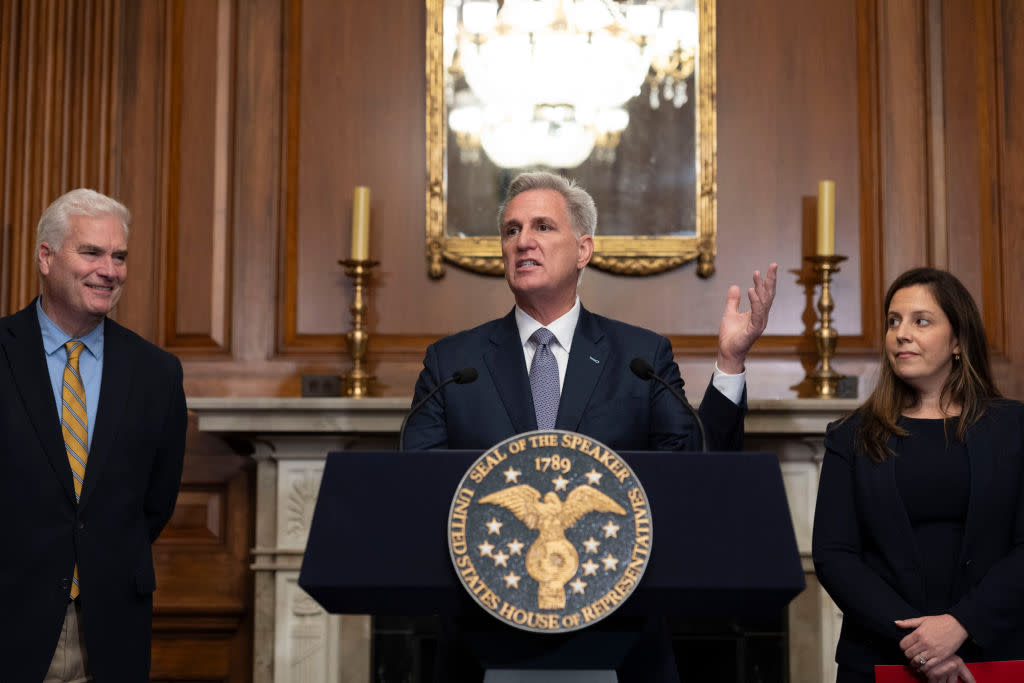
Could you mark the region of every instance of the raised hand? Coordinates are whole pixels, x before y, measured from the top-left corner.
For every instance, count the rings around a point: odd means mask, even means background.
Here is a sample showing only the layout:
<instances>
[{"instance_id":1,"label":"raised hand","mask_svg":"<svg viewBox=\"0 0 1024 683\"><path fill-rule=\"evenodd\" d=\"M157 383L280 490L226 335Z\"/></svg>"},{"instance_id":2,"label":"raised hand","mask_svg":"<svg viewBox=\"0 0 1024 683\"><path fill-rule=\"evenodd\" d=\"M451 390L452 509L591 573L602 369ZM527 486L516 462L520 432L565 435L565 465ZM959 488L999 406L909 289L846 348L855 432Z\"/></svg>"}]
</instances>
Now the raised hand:
<instances>
[{"instance_id":1,"label":"raised hand","mask_svg":"<svg viewBox=\"0 0 1024 683\"><path fill-rule=\"evenodd\" d=\"M721 371L731 374L737 374L744 371L746 356L756 340L761 336L767 326L770 309L776 293L777 271L777 263L771 263L766 275L763 279L760 271L755 270L753 276L754 286L748 289L748 296L750 303L750 312L739 313L740 291L739 286L731 285L728 291L725 309L720 325L718 366Z\"/></svg>"}]
</instances>

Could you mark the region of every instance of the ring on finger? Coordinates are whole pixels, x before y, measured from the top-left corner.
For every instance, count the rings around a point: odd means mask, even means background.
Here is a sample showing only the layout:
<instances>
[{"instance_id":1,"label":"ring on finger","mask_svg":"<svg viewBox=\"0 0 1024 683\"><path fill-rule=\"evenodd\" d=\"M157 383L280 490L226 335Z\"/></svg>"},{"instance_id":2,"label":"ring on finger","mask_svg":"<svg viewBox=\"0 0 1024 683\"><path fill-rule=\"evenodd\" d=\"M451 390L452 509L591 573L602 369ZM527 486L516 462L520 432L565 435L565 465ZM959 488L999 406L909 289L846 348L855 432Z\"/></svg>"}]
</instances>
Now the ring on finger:
<instances>
[{"instance_id":1,"label":"ring on finger","mask_svg":"<svg viewBox=\"0 0 1024 683\"><path fill-rule=\"evenodd\" d=\"M918 655L916 659L916 660L918 664L923 666L927 663L927 659L922 655Z\"/></svg>"}]
</instances>

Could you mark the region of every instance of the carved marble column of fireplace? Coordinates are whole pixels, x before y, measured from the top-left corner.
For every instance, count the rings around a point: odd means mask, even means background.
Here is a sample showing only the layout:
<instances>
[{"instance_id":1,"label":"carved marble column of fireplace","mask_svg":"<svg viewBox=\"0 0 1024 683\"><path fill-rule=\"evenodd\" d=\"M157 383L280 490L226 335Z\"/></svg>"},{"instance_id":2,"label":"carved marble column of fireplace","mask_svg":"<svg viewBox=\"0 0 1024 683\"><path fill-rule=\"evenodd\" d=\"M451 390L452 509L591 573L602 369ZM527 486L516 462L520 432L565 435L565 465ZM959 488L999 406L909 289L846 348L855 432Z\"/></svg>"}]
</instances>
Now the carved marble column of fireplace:
<instances>
[{"instance_id":1,"label":"carved marble column of fireplace","mask_svg":"<svg viewBox=\"0 0 1024 683\"><path fill-rule=\"evenodd\" d=\"M834 681L836 674L834 656L842 615L816 580L811 555L811 535L821 461L824 454L824 432L828 424L856 408L861 401L854 399L795 399L791 400L752 400L745 424L745 449L776 452L779 458L798 547L808 587L790 605L788 613L789 681L793 683L808 681Z\"/></svg>"},{"instance_id":2,"label":"carved marble column of fireplace","mask_svg":"<svg viewBox=\"0 0 1024 683\"><path fill-rule=\"evenodd\" d=\"M397 443L397 433L410 401L406 398L348 399L344 398L190 398L188 407L199 416L199 430L245 440L257 462L256 535L252 566L255 576L254 683L369 683L371 626L369 617L328 615L297 586L298 573L327 453L331 451L393 449ZM752 400L746 423L747 449L772 451L778 453L808 587L789 608L789 664L791 681L834 680L833 652L841 616L814 578L810 555L811 530L825 425L857 405L853 400Z\"/></svg>"},{"instance_id":3,"label":"carved marble column of fireplace","mask_svg":"<svg viewBox=\"0 0 1024 683\"><path fill-rule=\"evenodd\" d=\"M189 409L197 414L199 430L247 441L257 462L255 538L251 566L254 573L254 683L369 683L371 625L369 617L352 615L330 616L296 584L328 451L393 449L397 443L397 433L410 403L409 399L289 398L198 398L188 400Z\"/></svg>"}]
</instances>

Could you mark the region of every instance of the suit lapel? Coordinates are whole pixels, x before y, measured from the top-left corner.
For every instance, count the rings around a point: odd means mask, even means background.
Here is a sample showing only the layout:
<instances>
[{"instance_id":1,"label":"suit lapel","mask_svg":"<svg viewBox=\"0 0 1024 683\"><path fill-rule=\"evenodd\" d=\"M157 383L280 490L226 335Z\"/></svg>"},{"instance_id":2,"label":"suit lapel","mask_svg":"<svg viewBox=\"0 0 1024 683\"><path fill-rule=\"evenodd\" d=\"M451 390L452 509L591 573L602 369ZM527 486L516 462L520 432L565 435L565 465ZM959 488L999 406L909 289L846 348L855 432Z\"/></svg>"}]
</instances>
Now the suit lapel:
<instances>
[{"instance_id":1,"label":"suit lapel","mask_svg":"<svg viewBox=\"0 0 1024 683\"><path fill-rule=\"evenodd\" d=\"M484 360L501 401L512 423L516 433L538 429L537 425L528 374L525 365L525 360L513 309L510 313L498 322L489 339L491 347L484 353Z\"/></svg>"},{"instance_id":2,"label":"suit lapel","mask_svg":"<svg viewBox=\"0 0 1024 683\"><path fill-rule=\"evenodd\" d=\"M13 379L39 440L55 474L71 501L75 500L72 476L60 427L60 419L54 399L34 301L28 307L10 317L8 327L0 332L0 343L7 358Z\"/></svg>"},{"instance_id":3,"label":"suit lapel","mask_svg":"<svg viewBox=\"0 0 1024 683\"><path fill-rule=\"evenodd\" d=\"M596 316L581 307L580 316L573 339L555 427L571 431L577 431L597 383L604 371L610 356L610 348Z\"/></svg>"},{"instance_id":4,"label":"suit lapel","mask_svg":"<svg viewBox=\"0 0 1024 683\"><path fill-rule=\"evenodd\" d=\"M84 508L104 471L105 465L116 438L119 424L125 411L134 362L134 358L122 328L109 319L105 319L103 369L96 419L80 504Z\"/></svg>"}]
</instances>

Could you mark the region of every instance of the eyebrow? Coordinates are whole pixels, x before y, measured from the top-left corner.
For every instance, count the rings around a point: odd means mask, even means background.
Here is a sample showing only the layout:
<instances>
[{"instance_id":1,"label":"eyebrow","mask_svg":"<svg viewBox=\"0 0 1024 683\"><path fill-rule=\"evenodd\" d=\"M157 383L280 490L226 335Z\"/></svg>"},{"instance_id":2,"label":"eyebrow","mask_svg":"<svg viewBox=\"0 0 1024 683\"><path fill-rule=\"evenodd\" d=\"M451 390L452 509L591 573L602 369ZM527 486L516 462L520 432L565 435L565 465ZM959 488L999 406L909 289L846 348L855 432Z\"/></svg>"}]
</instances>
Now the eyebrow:
<instances>
[{"instance_id":1,"label":"eyebrow","mask_svg":"<svg viewBox=\"0 0 1024 683\"><path fill-rule=\"evenodd\" d=\"M560 225L559 221L549 216L538 216L533 218L529 221L531 224L540 223L545 223L557 226ZM522 227L522 221L515 219L508 219L502 224L502 228L509 226L517 226Z\"/></svg>"},{"instance_id":2,"label":"eyebrow","mask_svg":"<svg viewBox=\"0 0 1024 683\"><path fill-rule=\"evenodd\" d=\"M88 243L83 243L75 246L75 250L79 252L86 251L92 251L107 252L107 249L99 245ZM109 252L120 256L127 255L128 251L127 249L114 249Z\"/></svg>"},{"instance_id":3,"label":"eyebrow","mask_svg":"<svg viewBox=\"0 0 1024 683\"><path fill-rule=\"evenodd\" d=\"M919 309L921 310L912 311L908 314L912 316L925 314L930 315L934 315L934 312L928 309ZM902 314L896 311L890 310L887 314L887 316L902 315Z\"/></svg>"}]
</instances>

